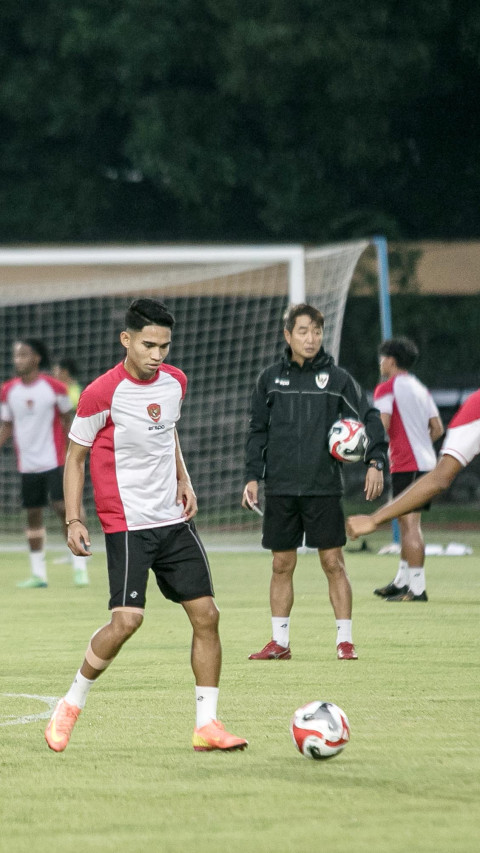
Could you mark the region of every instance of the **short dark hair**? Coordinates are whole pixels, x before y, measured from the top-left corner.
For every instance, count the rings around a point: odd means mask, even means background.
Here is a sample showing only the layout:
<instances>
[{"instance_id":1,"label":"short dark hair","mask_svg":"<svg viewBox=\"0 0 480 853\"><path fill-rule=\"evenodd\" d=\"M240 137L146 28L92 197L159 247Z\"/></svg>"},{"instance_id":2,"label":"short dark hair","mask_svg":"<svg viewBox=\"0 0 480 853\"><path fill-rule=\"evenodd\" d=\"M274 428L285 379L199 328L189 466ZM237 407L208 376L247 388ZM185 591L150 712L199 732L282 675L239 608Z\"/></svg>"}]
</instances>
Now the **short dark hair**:
<instances>
[{"instance_id":1,"label":"short dark hair","mask_svg":"<svg viewBox=\"0 0 480 853\"><path fill-rule=\"evenodd\" d=\"M321 311L311 305L304 303L299 303L301 304L292 305L287 309L284 315L284 329L291 333L299 316L305 315L309 316L313 323L317 326L323 329L324 325L324 316Z\"/></svg>"},{"instance_id":2,"label":"short dark hair","mask_svg":"<svg viewBox=\"0 0 480 853\"><path fill-rule=\"evenodd\" d=\"M48 348L41 339L30 337L23 338L19 338L17 342L29 346L36 354L40 356L39 368L44 369L48 368L50 363L50 358Z\"/></svg>"},{"instance_id":3,"label":"short dark hair","mask_svg":"<svg viewBox=\"0 0 480 853\"><path fill-rule=\"evenodd\" d=\"M175 323L173 315L169 312L164 304L157 300L149 298L140 298L133 300L126 312L125 319L126 328L135 331L141 331L146 325L157 325L166 327L172 329Z\"/></svg>"},{"instance_id":4,"label":"short dark hair","mask_svg":"<svg viewBox=\"0 0 480 853\"><path fill-rule=\"evenodd\" d=\"M409 370L418 358L419 352L418 348L412 340L406 337L399 337L386 340L379 346L379 355L394 358L398 367L404 370Z\"/></svg>"},{"instance_id":5,"label":"short dark hair","mask_svg":"<svg viewBox=\"0 0 480 853\"><path fill-rule=\"evenodd\" d=\"M66 370L73 377L78 377L78 370L77 363L74 358L68 357L64 357L57 359L56 363L60 369Z\"/></svg>"}]
</instances>

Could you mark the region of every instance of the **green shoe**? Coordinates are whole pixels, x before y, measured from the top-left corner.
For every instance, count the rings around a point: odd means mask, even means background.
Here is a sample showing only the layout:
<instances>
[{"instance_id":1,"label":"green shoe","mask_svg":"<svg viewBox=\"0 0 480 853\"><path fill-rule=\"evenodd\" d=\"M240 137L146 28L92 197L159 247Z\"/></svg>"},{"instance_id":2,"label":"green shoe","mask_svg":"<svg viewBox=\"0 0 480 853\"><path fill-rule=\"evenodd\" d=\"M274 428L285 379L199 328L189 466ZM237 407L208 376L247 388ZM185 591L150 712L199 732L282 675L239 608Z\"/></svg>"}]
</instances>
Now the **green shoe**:
<instances>
[{"instance_id":1,"label":"green shoe","mask_svg":"<svg viewBox=\"0 0 480 853\"><path fill-rule=\"evenodd\" d=\"M31 577L24 581L16 583L17 588L44 588L48 586L48 583L40 578L35 576L31 576Z\"/></svg>"},{"instance_id":2,"label":"green shoe","mask_svg":"<svg viewBox=\"0 0 480 853\"><path fill-rule=\"evenodd\" d=\"M74 582L75 586L84 587L89 585L89 580L87 570L83 569L79 569L74 571Z\"/></svg>"}]
</instances>

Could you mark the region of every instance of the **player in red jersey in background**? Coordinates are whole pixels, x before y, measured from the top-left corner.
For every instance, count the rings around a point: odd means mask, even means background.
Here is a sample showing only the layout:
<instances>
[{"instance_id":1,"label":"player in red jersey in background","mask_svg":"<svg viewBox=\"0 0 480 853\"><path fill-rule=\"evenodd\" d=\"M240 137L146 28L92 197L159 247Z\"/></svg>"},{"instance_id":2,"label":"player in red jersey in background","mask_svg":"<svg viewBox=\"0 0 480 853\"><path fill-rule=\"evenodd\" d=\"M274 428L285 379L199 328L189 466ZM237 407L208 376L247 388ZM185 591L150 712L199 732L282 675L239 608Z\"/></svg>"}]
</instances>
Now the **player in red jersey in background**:
<instances>
[{"instance_id":1,"label":"player in red jersey in background","mask_svg":"<svg viewBox=\"0 0 480 853\"><path fill-rule=\"evenodd\" d=\"M411 512L449 488L461 470L469 464L480 452L480 390L476 390L462 405L449 424L436 467L418 479L405 491L370 515L357 515L348 517L346 527L348 536L353 539L372 533L382 524L406 513Z\"/></svg>"},{"instance_id":2,"label":"player in red jersey in background","mask_svg":"<svg viewBox=\"0 0 480 853\"><path fill-rule=\"evenodd\" d=\"M79 516L86 458L91 449L90 466L96 509L105 534L110 590L111 620L92 636L81 667L64 699L60 700L44 733L50 749L63 752L92 685L143 622L149 568L154 572L160 590L166 598L182 605L193 628L191 663L195 678L197 715L193 738L194 750L234 750L246 748L248 742L227 732L217 718L218 685L221 665L221 648L218 630L219 614L215 602L208 560L192 519L198 510L196 498L183 458L176 428L188 381L183 371L163 363L169 351L174 320L165 307L155 299L135 299L126 313L126 329L119 335L127 357L84 389L71 430L64 479L69 546L74 554L89 555L89 532Z\"/></svg>"},{"instance_id":3,"label":"player in red jersey in background","mask_svg":"<svg viewBox=\"0 0 480 853\"><path fill-rule=\"evenodd\" d=\"M31 567L31 577L19 583L18 587L29 588L44 587L48 585L45 552L46 531L44 525L43 511L49 500L62 525L62 530L66 539L65 512L62 482L68 431L72 420L72 407L65 384L44 372L49 362L48 351L43 341L33 338L25 338L17 341L13 348L13 360L17 376L3 384L1 391L1 407L0 448L13 436L17 460L17 468L21 475L22 504L27 513L27 534ZM72 555L75 585L82 586L89 584L85 557Z\"/></svg>"},{"instance_id":4,"label":"player in red jersey in background","mask_svg":"<svg viewBox=\"0 0 480 853\"><path fill-rule=\"evenodd\" d=\"M382 421L389 436L389 457L393 496L398 495L422 474L434 468L436 463L436 454L432 443L444 434L443 424L437 407L428 389L409 371L418 357L418 349L413 341L403 336L384 341L379 347L381 382L374 391L374 404L380 412ZM394 602L417 601L427 601L424 564L425 550L421 524L421 509L428 509L428 505L399 517L401 556L397 573L393 581L381 588L375 589L375 594Z\"/></svg>"}]
</instances>

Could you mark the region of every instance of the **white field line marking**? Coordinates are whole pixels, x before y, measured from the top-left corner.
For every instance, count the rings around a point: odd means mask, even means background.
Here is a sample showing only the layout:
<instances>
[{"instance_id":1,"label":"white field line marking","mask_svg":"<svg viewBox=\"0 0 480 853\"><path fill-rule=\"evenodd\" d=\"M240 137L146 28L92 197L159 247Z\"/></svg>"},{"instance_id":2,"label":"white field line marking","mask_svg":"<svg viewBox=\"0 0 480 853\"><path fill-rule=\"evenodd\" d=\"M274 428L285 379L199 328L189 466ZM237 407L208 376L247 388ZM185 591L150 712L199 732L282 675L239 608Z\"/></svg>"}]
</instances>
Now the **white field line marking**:
<instances>
[{"instance_id":1,"label":"white field line marking","mask_svg":"<svg viewBox=\"0 0 480 853\"><path fill-rule=\"evenodd\" d=\"M29 694L4 693L0 695L13 698L23 698L37 700L47 704L48 708L40 713L17 717L10 716L5 720L6 715L3 715L5 721L0 722L0 727L4 726L24 724L44 719L48 719L51 715L58 701L58 697L33 695Z\"/></svg>"}]
</instances>

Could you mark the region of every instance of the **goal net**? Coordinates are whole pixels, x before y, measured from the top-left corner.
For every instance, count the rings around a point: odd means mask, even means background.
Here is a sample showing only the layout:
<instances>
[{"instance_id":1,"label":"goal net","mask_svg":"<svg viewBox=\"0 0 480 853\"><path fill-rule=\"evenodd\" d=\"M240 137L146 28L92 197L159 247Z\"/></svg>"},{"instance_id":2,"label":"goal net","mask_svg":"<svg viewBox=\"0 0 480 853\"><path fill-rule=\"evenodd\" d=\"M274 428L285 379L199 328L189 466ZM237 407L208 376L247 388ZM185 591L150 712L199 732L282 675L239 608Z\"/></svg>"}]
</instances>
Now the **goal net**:
<instances>
[{"instance_id":1,"label":"goal net","mask_svg":"<svg viewBox=\"0 0 480 853\"><path fill-rule=\"evenodd\" d=\"M126 308L135 295L153 296L164 301L176 319L169 361L186 372L189 384L178 427L183 453L199 500L198 524L207 544L230 547L260 544L259 519L241 508L241 497L244 485L244 449L250 397L258 373L283 353L282 316L288 304L305 300L321 309L325 316L325 349L338 358L345 301L358 260L371 243L365 240L306 250L298 246L274 247L245 247L30 249L0 250L0 314L3 332L0 348L0 380L4 381L13 375L12 345L21 336L41 337L49 348L52 362L66 356L77 362L79 383L85 385L124 357L119 340ZM17 538L24 528L14 454L11 444L0 453L0 541ZM85 502L91 530L98 530L87 471ZM58 531L57 523L49 521L49 534Z\"/></svg>"}]
</instances>

